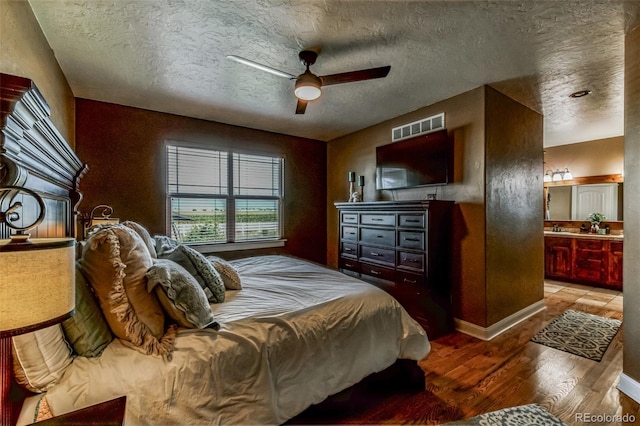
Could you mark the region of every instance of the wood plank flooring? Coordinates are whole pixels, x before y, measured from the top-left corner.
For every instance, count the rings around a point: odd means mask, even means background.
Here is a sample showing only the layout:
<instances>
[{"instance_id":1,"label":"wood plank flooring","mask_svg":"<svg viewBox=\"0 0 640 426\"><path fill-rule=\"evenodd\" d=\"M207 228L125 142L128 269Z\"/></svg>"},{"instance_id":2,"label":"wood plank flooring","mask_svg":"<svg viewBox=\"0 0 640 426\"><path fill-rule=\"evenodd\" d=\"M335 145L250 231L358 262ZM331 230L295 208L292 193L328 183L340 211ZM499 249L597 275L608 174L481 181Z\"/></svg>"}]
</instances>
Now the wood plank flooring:
<instances>
[{"instance_id":1,"label":"wood plank flooring","mask_svg":"<svg viewBox=\"0 0 640 426\"><path fill-rule=\"evenodd\" d=\"M292 423L395 424L441 424L512 406L537 403L569 425L628 424L623 422L584 422L586 415L617 415L632 414L640 425L640 410L638 404L621 394L616 388L622 368L622 328L618 333L600 363L531 342L531 337L565 310L572 309L612 318L622 319L622 296L620 292L552 281L546 281L545 286L545 299L546 309L488 342L456 332L433 341L431 353L419 363L426 375L426 390L416 393L379 391L358 399L360 407L343 414L329 413L325 416L322 410L310 410L292 421Z\"/></svg>"}]
</instances>

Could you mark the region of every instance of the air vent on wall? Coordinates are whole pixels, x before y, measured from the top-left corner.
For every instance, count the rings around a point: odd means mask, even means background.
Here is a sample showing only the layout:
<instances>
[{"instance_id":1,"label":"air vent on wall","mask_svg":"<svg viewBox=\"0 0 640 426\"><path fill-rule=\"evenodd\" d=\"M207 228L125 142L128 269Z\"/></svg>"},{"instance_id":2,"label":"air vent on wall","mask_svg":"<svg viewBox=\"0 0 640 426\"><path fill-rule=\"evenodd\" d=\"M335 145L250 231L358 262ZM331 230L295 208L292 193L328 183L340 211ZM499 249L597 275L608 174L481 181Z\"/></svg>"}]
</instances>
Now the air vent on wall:
<instances>
[{"instance_id":1,"label":"air vent on wall","mask_svg":"<svg viewBox=\"0 0 640 426\"><path fill-rule=\"evenodd\" d=\"M428 133L445 128L445 112L426 118L404 125L392 129L392 141L394 142L421 134Z\"/></svg>"}]
</instances>

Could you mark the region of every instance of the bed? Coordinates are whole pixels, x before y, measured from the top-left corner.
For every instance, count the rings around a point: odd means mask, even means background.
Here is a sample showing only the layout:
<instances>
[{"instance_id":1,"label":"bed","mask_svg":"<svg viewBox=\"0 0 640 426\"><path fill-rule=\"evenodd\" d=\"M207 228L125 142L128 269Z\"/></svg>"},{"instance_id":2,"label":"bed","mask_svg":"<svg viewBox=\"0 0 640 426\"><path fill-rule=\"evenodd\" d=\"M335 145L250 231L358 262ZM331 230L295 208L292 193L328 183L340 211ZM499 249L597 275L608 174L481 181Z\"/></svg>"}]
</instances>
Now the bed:
<instances>
[{"instance_id":1,"label":"bed","mask_svg":"<svg viewBox=\"0 0 640 426\"><path fill-rule=\"evenodd\" d=\"M399 359L422 360L431 347L425 332L390 295L374 286L318 264L287 256L258 256L228 262L241 281L241 289L224 288L224 302L209 304L216 326L188 327L171 325L163 330L166 347L145 353L115 333L105 346L89 356L79 355L63 325L54 326L71 350L47 383L26 399L17 424L31 423L46 404L53 416L126 395L125 424L281 424L309 407L393 365ZM3 123L21 122L21 133L3 131L4 147L19 147L2 152L3 165L23 172L4 174L1 185L12 185L11 177L29 176L18 183L41 193L47 204L49 221L39 228L38 236L75 236L75 208L81 198L77 183L86 170L49 121L47 104L30 81L3 75L3 100L7 92L6 85L12 84L11 107L3 115ZM18 115L27 110L39 112L29 121ZM14 337L14 355L24 349ZM95 282L87 280L97 296Z\"/></svg>"},{"instance_id":2,"label":"bed","mask_svg":"<svg viewBox=\"0 0 640 426\"><path fill-rule=\"evenodd\" d=\"M262 256L241 259L231 262L242 278L242 290L229 290L226 302L213 305L214 318L221 324L220 330L179 329L170 361L159 355L145 355L114 339L97 358L76 357L58 382L46 391L46 399L53 413L61 414L123 395L127 396L126 424L280 424L326 398L393 364L399 358L420 360L429 352L429 343L424 332L394 299L380 289L332 270L299 259L282 256ZM26 418L31 419L35 414L25 409ZM31 399L39 402L40 396Z\"/></svg>"}]
</instances>

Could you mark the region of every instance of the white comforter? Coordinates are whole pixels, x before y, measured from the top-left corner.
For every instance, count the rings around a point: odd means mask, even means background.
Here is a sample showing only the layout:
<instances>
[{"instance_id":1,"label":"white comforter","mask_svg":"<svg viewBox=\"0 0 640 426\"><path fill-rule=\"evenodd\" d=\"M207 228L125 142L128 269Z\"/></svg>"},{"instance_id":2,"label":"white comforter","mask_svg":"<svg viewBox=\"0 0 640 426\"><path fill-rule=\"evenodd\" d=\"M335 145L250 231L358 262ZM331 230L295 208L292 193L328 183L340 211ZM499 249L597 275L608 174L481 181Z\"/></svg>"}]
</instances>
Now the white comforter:
<instances>
[{"instance_id":1,"label":"white comforter","mask_svg":"<svg viewBox=\"0 0 640 426\"><path fill-rule=\"evenodd\" d=\"M60 414L123 395L127 395L126 424L279 424L296 415L309 406L358 382L367 375L384 369L400 358L419 360L427 355L430 345L425 332L391 296L371 285L315 264L284 256L265 256L233 261L242 278L243 290L227 291L227 301L213 306L215 318L223 325L220 331L202 330L180 330L172 359L144 355L114 340L99 358L76 358L59 383L47 393L47 399L54 414Z\"/></svg>"}]
</instances>

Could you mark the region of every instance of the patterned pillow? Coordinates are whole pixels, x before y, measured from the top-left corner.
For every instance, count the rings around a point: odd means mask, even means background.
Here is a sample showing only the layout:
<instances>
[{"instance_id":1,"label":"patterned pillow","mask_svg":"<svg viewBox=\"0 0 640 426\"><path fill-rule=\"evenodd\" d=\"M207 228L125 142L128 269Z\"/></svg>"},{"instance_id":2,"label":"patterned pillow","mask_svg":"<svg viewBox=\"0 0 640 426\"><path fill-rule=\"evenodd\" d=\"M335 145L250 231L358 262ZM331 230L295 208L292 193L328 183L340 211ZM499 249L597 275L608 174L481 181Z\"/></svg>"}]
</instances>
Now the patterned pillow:
<instances>
[{"instance_id":1,"label":"patterned pillow","mask_svg":"<svg viewBox=\"0 0 640 426\"><path fill-rule=\"evenodd\" d=\"M65 340L60 324L32 332L12 337L13 364L15 379L19 383L34 392L44 392L59 380L73 360L71 349Z\"/></svg>"},{"instance_id":2,"label":"patterned pillow","mask_svg":"<svg viewBox=\"0 0 640 426\"><path fill-rule=\"evenodd\" d=\"M213 266L220 275L224 283L226 289L233 290L238 290L242 289L241 279L235 267L225 260L221 258L214 256L207 256L206 258Z\"/></svg>"},{"instance_id":3,"label":"patterned pillow","mask_svg":"<svg viewBox=\"0 0 640 426\"><path fill-rule=\"evenodd\" d=\"M205 292L210 303L222 303L225 299L225 286L222 278L213 266L203 255L194 249L169 238L164 236L155 236L156 242L156 247L158 258L171 260L177 263L187 270L199 283Z\"/></svg>"},{"instance_id":4,"label":"patterned pillow","mask_svg":"<svg viewBox=\"0 0 640 426\"><path fill-rule=\"evenodd\" d=\"M64 321L62 325L66 338L78 355L89 357L95 357L100 356L102 352L113 339L113 336L96 299L84 275L81 270L80 262L76 261L76 301L75 314L70 318Z\"/></svg>"},{"instance_id":5,"label":"patterned pillow","mask_svg":"<svg viewBox=\"0 0 640 426\"><path fill-rule=\"evenodd\" d=\"M147 288L149 292L155 291L163 307L169 316L182 326L188 328L210 328L219 329L219 324L214 319L211 307L203 290L193 276L186 271L182 266L168 259L157 259L146 274L148 281Z\"/></svg>"},{"instance_id":6,"label":"patterned pillow","mask_svg":"<svg viewBox=\"0 0 640 426\"><path fill-rule=\"evenodd\" d=\"M155 293L147 293L145 272L152 266L152 258L142 238L134 230L122 225L114 225L99 230L90 236L82 258L82 267L99 300L103 313L113 333L125 343L129 342L131 346L146 354L167 355L172 351L175 338L175 329L171 328L165 333L164 326L164 313Z\"/></svg>"}]
</instances>

